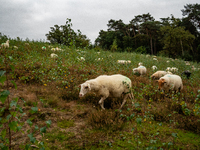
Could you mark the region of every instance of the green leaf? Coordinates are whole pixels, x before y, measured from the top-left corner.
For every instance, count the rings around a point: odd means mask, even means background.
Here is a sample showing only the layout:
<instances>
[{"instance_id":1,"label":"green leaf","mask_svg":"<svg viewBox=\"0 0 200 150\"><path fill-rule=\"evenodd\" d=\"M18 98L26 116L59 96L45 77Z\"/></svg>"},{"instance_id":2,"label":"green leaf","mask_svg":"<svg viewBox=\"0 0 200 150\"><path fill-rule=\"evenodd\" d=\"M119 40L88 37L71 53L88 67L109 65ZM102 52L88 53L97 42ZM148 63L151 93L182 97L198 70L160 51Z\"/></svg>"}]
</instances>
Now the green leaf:
<instances>
[{"instance_id":1,"label":"green leaf","mask_svg":"<svg viewBox=\"0 0 200 150\"><path fill-rule=\"evenodd\" d=\"M142 118L136 118L136 120L137 124L141 124L142 120Z\"/></svg>"},{"instance_id":2,"label":"green leaf","mask_svg":"<svg viewBox=\"0 0 200 150\"><path fill-rule=\"evenodd\" d=\"M172 133L172 136L176 138L178 137L177 134L178 133Z\"/></svg>"},{"instance_id":3,"label":"green leaf","mask_svg":"<svg viewBox=\"0 0 200 150\"><path fill-rule=\"evenodd\" d=\"M17 126L17 131L20 131L22 128L22 126Z\"/></svg>"},{"instance_id":4,"label":"green leaf","mask_svg":"<svg viewBox=\"0 0 200 150\"><path fill-rule=\"evenodd\" d=\"M34 143L35 143L36 139L37 138L33 137L33 133L29 133L31 134L28 134L28 138L29 137L31 142Z\"/></svg>"},{"instance_id":5,"label":"green leaf","mask_svg":"<svg viewBox=\"0 0 200 150\"><path fill-rule=\"evenodd\" d=\"M17 127L17 121L13 121L9 123L9 126L11 130L16 131Z\"/></svg>"},{"instance_id":6,"label":"green leaf","mask_svg":"<svg viewBox=\"0 0 200 150\"><path fill-rule=\"evenodd\" d=\"M51 120L47 120L49 121L46 121L47 127L50 127L51 123L52 123Z\"/></svg>"},{"instance_id":7,"label":"green leaf","mask_svg":"<svg viewBox=\"0 0 200 150\"><path fill-rule=\"evenodd\" d=\"M39 128L36 124L35 127L35 131L39 129Z\"/></svg>"},{"instance_id":8,"label":"green leaf","mask_svg":"<svg viewBox=\"0 0 200 150\"><path fill-rule=\"evenodd\" d=\"M16 108L17 102L18 101L11 101L10 103L10 107L15 106Z\"/></svg>"},{"instance_id":9,"label":"green leaf","mask_svg":"<svg viewBox=\"0 0 200 150\"><path fill-rule=\"evenodd\" d=\"M25 149L26 150L28 150L30 146L30 144L26 144Z\"/></svg>"},{"instance_id":10,"label":"green leaf","mask_svg":"<svg viewBox=\"0 0 200 150\"><path fill-rule=\"evenodd\" d=\"M6 135L6 129L3 129L1 132L1 137L4 139Z\"/></svg>"},{"instance_id":11,"label":"green leaf","mask_svg":"<svg viewBox=\"0 0 200 150\"><path fill-rule=\"evenodd\" d=\"M32 123L30 119L29 119L26 121L31 127L33 123Z\"/></svg>"},{"instance_id":12,"label":"green leaf","mask_svg":"<svg viewBox=\"0 0 200 150\"><path fill-rule=\"evenodd\" d=\"M15 87L15 89L17 89L17 85L16 84L12 79L11 82Z\"/></svg>"},{"instance_id":13,"label":"green leaf","mask_svg":"<svg viewBox=\"0 0 200 150\"><path fill-rule=\"evenodd\" d=\"M41 133L46 133L46 127L41 127L43 128L40 128L41 135L44 135Z\"/></svg>"},{"instance_id":14,"label":"green leaf","mask_svg":"<svg viewBox=\"0 0 200 150\"><path fill-rule=\"evenodd\" d=\"M2 143L0 143L0 146L1 150L8 150L8 146L7 146Z\"/></svg>"},{"instance_id":15,"label":"green leaf","mask_svg":"<svg viewBox=\"0 0 200 150\"><path fill-rule=\"evenodd\" d=\"M138 103L133 104L135 105L135 108L139 107L141 105Z\"/></svg>"},{"instance_id":16,"label":"green leaf","mask_svg":"<svg viewBox=\"0 0 200 150\"><path fill-rule=\"evenodd\" d=\"M2 83L2 84L6 81L6 77L5 76L1 76L0 79L0 83Z\"/></svg>"},{"instance_id":17,"label":"green leaf","mask_svg":"<svg viewBox=\"0 0 200 150\"><path fill-rule=\"evenodd\" d=\"M7 71L0 70L0 77L2 77L5 73Z\"/></svg>"},{"instance_id":18,"label":"green leaf","mask_svg":"<svg viewBox=\"0 0 200 150\"><path fill-rule=\"evenodd\" d=\"M32 113L36 113L38 111L38 107L33 107L30 109L34 112Z\"/></svg>"},{"instance_id":19,"label":"green leaf","mask_svg":"<svg viewBox=\"0 0 200 150\"><path fill-rule=\"evenodd\" d=\"M8 120L13 116L10 114L5 118Z\"/></svg>"},{"instance_id":20,"label":"green leaf","mask_svg":"<svg viewBox=\"0 0 200 150\"><path fill-rule=\"evenodd\" d=\"M10 93L8 90L4 90L6 91L1 92L0 97L1 102L4 104L7 98Z\"/></svg>"}]
</instances>

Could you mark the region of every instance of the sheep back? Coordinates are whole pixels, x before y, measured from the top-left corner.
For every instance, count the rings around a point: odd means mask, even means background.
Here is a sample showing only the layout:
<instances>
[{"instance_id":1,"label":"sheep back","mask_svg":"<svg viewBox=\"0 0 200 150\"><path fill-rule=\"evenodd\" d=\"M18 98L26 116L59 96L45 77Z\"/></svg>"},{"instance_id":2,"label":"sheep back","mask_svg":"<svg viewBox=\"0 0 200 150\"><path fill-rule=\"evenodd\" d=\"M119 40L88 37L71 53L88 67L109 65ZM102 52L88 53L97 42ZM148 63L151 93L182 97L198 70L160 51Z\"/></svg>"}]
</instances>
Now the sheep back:
<instances>
[{"instance_id":1,"label":"sheep back","mask_svg":"<svg viewBox=\"0 0 200 150\"><path fill-rule=\"evenodd\" d=\"M153 74L151 76L152 79L158 79L167 74L167 72L165 71L158 71Z\"/></svg>"}]
</instances>

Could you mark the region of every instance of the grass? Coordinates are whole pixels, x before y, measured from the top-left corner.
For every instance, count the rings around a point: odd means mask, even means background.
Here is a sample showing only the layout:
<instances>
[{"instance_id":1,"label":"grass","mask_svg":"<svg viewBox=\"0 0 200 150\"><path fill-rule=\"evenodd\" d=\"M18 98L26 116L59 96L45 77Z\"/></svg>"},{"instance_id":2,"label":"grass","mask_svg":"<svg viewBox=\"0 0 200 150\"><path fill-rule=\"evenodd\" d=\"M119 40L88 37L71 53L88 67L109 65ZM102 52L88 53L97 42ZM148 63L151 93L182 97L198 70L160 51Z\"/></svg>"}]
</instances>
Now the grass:
<instances>
[{"instance_id":1,"label":"grass","mask_svg":"<svg viewBox=\"0 0 200 150\"><path fill-rule=\"evenodd\" d=\"M64 50L54 52L60 57L55 60L50 58L51 48L48 44L40 42L29 42L29 47L22 41L10 40L10 48L5 50L0 49L0 70L5 70L5 56L9 58L8 73L9 80L14 80L17 84L17 89L9 82L10 99L17 97L26 102L22 107L26 110L32 106L37 106L40 111L37 115L29 115L24 117L32 117L34 125L41 127L45 125L45 120L52 120L52 124L45 135L43 139L36 133L36 138L40 141L44 141L46 149L143 149L200 149L200 92L199 81L200 70L193 71L191 67L193 64L196 68L200 68L199 64L195 62L190 62L190 66L185 65L184 60L173 60L168 58L157 56L158 61L153 61L153 57L135 53L130 53L126 52L122 53L105 51L98 49L98 54L96 49L73 49L68 47L57 45L49 45L53 47L59 47ZM78 95L80 89L79 84L103 74L116 74L120 73L128 77L132 80L132 84L134 97L134 104L132 104L132 100L128 100L122 110L118 110L123 99L117 99L109 98L105 100L105 106L106 110L102 111L98 103L99 97L91 93L80 99ZM184 70L191 70L192 73L190 80L183 76L184 90L180 93L163 93L157 90L158 84L150 79L150 75L154 72L151 68L155 64L160 70L164 70L168 67L177 67L179 71L174 74L180 75ZM132 73L132 69L138 66L138 62L142 62L147 68L147 74L141 77ZM21 138L12 141L17 143L13 149L19 149L19 145L23 142L28 142L27 137L19 133L15 136ZM131 64L123 65L116 62L120 59L131 60ZM20 48L16 50L11 49L15 44ZM86 61L79 61L79 57L84 57ZM1 89L5 89L5 85L0 84ZM41 46L45 46L47 50L43 51ZM165 62L169 59L169 63Z\"/></svg>"}]
</instances>

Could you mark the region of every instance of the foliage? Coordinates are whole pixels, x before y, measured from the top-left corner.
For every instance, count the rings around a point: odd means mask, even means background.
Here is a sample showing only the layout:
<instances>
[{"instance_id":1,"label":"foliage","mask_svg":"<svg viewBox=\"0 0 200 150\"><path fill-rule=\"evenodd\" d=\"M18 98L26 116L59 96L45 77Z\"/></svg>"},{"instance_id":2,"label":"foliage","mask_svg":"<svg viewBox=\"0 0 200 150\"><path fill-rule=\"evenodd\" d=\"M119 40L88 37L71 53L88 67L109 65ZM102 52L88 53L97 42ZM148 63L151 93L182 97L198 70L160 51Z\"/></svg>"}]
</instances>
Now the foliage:
<instances>
[{"instance_id":1,"label":"foliage","mask_svg":"<svg viewBox=\"0 0 200 150\"><path fill-rule=\"evenodd\" d=\"M46 34L47 40L48 40L53 44L57 43L66 45L67 46L85 47L89 46L89 41L85 35L82 35L81 31L79 30L78 29L78 33L74 33L76 32L72 29L72 26L71 19L68 19L67 17L66 24L64 25L60 25L62 26L56 25L53 26L55 27L50 27L51 31L50 30L48 34Z\"/></svg>"}]
</instances>

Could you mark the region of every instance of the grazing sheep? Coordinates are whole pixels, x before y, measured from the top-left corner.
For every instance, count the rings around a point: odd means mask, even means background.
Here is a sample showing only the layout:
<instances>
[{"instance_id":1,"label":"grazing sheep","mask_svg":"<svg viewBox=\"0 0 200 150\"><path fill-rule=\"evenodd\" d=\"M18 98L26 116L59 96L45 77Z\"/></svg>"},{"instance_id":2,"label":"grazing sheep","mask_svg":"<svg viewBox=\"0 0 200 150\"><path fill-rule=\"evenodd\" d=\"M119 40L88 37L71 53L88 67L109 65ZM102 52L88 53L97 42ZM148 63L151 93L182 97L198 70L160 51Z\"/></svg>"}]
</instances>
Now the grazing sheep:
<instances>
[{"instance_id":1,"label":"grazing sheep","mask_svg":"<svg viewBox=\"0 0 200 150\"><path fill-rule=\"evenodd\" d=\"M1 46L1 48L9 48L9 40L7 40L6 43L2 43Z\"/></svg>"},{"instance_id":2,"label":"grazing sheep","mask_svg":"<svg viewBox=\"0 0 200 150\"><path fill-rule=\"evenodd\" d=\"M49 56L54 59L58 58L58 55L54 53L53 53Z\"/></svg>"},{"instance_id":3,"label":"grazing sheep","mask_svg":"<svg viewBox=\"0 0 200 150\"><path fill-rule=\"evenodd\" d=\"M101 98L99 102L99 103L102 109L106 109L104 107L104 100L108 97L119 97L123 96L123 100L122 104L120 108L121 109L125 103L129 95L129 98L133 99L133 94L131 91L132 84L130 79L127 77L120 74L116 74L114 75L102 75L97 77L97 78L89 80L80 85L81 89L79 95L79 97L82 97L89 92L93 92L102 97Z\"/></svg>"},{"instance_id":4,"label":"grazing sheep","mask_svg":"<svg viewBox=\"0 0 200 150\"><path fill-rule=\"evenodd\" d=\"M42 50L46 50L46 47L44 46L43 45Z\"/></svg>"},{"instance_id":5,"label":"grazing sheep","mask_svg":"<svg viewBox=\"0 0 200 150\"><path fill-rule=\"evenodd\" d=\"M187 79L189 79L191 74L192 73L188 70L187 70L183 72L182 72L181 76L184 75L186 75Z\"/></svg>"},{"instance_id":6,"label":"grazing sheep","mask_svg":"<svg viewBox=\"0 0 200 150\"><path fill-rule=\"evenodd\" d=\"M158 68L155 66L156 65L152 66L152 70L156 70Z\"/></svg>"},{"instance_id":7,"label":"grazing sheep","mask_svg":"<svg viewBox=\"0 0 200 150\"><path fill-rule=\"evenodd\" d=\"M157 58L153 58L153 60L158 61Z\"/></svg>"},{"instance_id":8,"label":"grazing sheep","mask_svg":"<svg viewBox=\"0 0 200 150\"><path fill-rule=\"evenodd\" d=\"M173 72L177 72L178 70L178 68L174 67L172 67L171 70Z\"/></svg>"},{"instance_id":9,"label":"grazing sheep","mask_svg":"<svg viewBox=\"0 0 200 150\"><path fill-rule=\"evenodd\" d=\"M165 71L159 71L155 72L155 73L151 75L151 78L154 80L158 79L167 74L169 74Z\"/></svg>"},{"instance_id":10,"label":"grazing sheep","mask_svg":"<svg viewBox=\"0 0 200 150\"><path fill-rule=\"evenodd\" d=\"M158 86L159 84L158 90L163 90L168 91L173 90L177 92L177 91L181 91L183 89L183 85L181 77L177 75L173 75L167 74L166 75L162 77L158 80L157 79L158 83Z\"/></svg>"},{"instance_id":11,"label":"grazing sheep","mask_svg":"<svg viewBox=\"0 0 200 150\"><path fill-rule=\"evenodd\" d=\"M76 58L80 61L85 61L85 58L83 57L78 58L78 57Z\"/></svg>"},{"instance_id":12,"label":"grazing sheep","mask_svg":"<svg viewBox=\"0 0 200 150\"><path fill-rule=\"evenodd\" d=\"M132 62L129 60L117 60L117 63L122 64L130 64Z\"/></svg>"},{"instance_id":13,"label":"grazing sheep","mask_svg":"<svg viewBox=\"0 0 200 150\"><path fill-rule=\"evenodd\" d=\"M17 46L13 46L13 47L16 51L18 48Z\"/></svg>"},{"instance_id":14,"label":"grazing sheep","mask_svg":"<svg viewBox=\"0 0 200 150\"><path fill-rule=\"evenodd\" d=\"M140 76L145 75L147 70L146 71L146 67L142 66L137 67L139 68L134 68L133 71L134 74L137 73L141 74L140 75Z\"/></svg>"}]
</instances>

